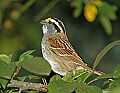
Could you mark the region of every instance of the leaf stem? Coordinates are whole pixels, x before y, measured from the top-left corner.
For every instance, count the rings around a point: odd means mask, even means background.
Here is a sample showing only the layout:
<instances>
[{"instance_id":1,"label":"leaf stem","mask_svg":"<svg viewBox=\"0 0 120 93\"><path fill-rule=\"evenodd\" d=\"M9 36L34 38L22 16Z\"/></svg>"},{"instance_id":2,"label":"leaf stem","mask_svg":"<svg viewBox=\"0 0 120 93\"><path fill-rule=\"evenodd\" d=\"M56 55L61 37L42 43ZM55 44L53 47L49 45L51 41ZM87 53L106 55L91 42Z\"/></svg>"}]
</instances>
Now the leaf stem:
<instances>
[{"instance_id":1,"label":"leaf stem","mask_svg":"<svg viewBox=\"0 0 120 93\"><path fill-rule=\"evenodd\" d=\"M94 63L93 68L94 70L95 68L99 63L101 60L109 50L115 46L120 45L120 40L117 40L109 44L101 51L100 52L97 56Z\"/></svg>"}]
</instances>

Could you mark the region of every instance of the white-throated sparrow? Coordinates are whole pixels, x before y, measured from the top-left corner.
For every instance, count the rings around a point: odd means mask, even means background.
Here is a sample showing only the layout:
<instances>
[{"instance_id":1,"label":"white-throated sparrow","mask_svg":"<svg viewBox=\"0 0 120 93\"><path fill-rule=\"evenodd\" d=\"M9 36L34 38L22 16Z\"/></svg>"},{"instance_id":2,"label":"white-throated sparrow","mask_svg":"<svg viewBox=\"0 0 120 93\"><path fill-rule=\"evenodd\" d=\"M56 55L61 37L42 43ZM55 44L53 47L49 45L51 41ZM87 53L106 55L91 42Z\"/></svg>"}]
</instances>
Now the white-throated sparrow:
<instances>
[{"instance_id":1,"label":"white-throated sparrow","mask_svg":"<svg viewBox=\"0 0 120 93\"><path fill-rule=\"evenodd\" d=\"M78 70L81 69L85 69L86 71L90 71L96 73L94 74L100 75L104 73L96 71L89 67L84 62L78 55L73 48L68 39L66 33L65 28L62 22L56 18L48 18L46 19L41 21L40 23L43 24L42 31L43 29L43 35L44 33L42 40L42 53L44 58L48 61L51 66L51 67L54 72L59 74L63 76L66 75L67 72L72 71Z\"/></svg>"}]
</instances>

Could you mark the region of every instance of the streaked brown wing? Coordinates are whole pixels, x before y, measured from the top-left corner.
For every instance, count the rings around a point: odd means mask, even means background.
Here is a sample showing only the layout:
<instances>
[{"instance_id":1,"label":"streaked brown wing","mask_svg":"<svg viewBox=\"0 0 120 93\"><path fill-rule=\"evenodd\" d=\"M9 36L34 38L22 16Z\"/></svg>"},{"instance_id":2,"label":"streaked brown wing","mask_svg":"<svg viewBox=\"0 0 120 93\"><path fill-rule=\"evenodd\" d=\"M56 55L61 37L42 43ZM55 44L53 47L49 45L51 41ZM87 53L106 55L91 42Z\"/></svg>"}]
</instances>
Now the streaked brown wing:
<instances>
[{"instance_id":1,"label":"streaked brown wing","mask_svg":"<svg viewBox=\"0 0 120 93\"><path fill-rule=\"evenodd\" d=\"M70 60L71 60L77 64L82 66L85 67L86 67L86 65L83 61L77 54L74 50L72 46L68 40L68 38L67 37L63 37L63 38L57 36L56 38L49 38L48 41L51 47L50 48L50 49L53 53L62 57L69 61Z\"/></svg>"}]
</instances>

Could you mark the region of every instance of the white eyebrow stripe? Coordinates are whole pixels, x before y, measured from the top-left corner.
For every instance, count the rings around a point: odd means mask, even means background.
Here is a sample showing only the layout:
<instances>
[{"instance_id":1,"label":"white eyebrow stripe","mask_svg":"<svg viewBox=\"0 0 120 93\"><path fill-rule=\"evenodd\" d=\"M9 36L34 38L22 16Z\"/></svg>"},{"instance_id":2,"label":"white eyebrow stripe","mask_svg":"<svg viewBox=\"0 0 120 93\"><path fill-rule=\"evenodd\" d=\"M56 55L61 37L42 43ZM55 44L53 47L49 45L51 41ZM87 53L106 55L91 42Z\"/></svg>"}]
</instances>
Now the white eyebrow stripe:
<instances>
[{"instance_id":1,"label":"white eyebrow stripe","mask_svg":"<svg viewBox=\"0 0 120 93\"><path fill-rule=\"evenodd\" d=\"M58 22L57 22L53 19L51 19L51 22L55 23L62 32L62 29L59 24Z\"/></svg>"}]
</instances>

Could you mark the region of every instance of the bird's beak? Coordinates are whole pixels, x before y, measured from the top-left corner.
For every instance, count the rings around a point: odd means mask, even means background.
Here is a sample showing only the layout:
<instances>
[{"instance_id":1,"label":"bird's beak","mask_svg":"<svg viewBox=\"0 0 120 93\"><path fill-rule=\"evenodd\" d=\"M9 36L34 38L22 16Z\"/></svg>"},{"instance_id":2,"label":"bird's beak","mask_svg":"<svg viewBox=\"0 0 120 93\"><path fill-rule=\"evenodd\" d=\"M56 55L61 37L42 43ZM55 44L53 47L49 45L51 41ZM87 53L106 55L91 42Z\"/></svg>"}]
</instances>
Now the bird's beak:
<instances>
[{"instance_id":1,"label":"bird's beak","mask_svg":"<svg viewBox=\"0 0 120 93\"><path fill-rule=\"evenodd\" d=\"M50 22L51 20L51 18L46 18L48 19L42 20L40 22L41 24L45 24Z\"/></svg>"},{"instance_id":2,"label":"bird's beak","mask_svg":"<svg viewBox=\"0 0 120 93\"><path fill-rule=\"evenodd\" d=\"M46 21L45 20L41 20L40 23L42 24L46 24Z\"/></svg>"}]
</instances>

